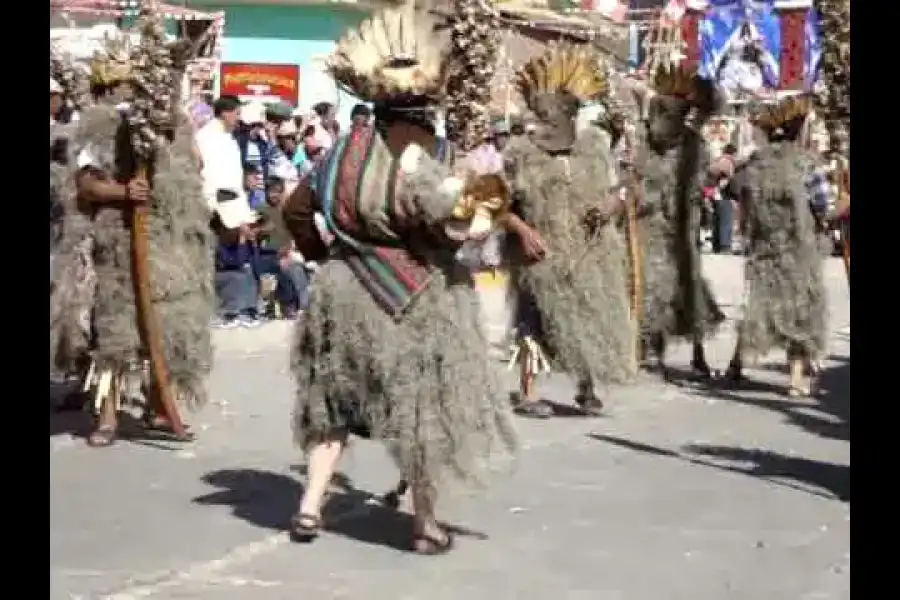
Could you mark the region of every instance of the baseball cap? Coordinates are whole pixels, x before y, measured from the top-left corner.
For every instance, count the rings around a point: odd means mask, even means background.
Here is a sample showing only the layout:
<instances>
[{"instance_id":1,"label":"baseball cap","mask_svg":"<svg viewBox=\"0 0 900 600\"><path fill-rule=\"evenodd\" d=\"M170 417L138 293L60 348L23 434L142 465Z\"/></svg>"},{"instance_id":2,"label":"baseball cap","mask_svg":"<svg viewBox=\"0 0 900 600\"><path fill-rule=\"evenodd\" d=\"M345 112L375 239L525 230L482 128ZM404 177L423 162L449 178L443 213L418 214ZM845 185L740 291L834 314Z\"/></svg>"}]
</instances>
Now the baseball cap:
<instances>
[{"instance_id":1,"label":"baseball cap","mask_svg":"<svg viewBox=\"0 0 900 600\"><path fill-rule=\"evenodd\" d=\"M292 118L293 109L291 105L283 101L279 101L277 102L271 103L266 106L266 110L269 116L277 120L288 120Z\"/></svg>"}]
</instances>

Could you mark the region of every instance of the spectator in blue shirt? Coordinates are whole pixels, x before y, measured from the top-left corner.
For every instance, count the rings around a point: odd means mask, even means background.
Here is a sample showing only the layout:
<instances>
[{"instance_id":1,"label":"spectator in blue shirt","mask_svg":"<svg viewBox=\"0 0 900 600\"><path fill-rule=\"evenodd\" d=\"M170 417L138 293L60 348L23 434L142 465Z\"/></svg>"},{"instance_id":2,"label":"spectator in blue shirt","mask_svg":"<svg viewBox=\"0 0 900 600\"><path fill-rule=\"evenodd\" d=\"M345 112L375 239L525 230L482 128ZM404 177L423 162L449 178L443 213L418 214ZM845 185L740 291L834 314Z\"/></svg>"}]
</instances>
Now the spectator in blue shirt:
<instances>
[{"instance_id":1,"label":"spectator in blue shirt","mask_svg":"<svg viewBox=\"0 0 900 600\"><path fill-rule=\"evenodd\" d=\"M258 165L251 163L244 164L244 189L246 193L248 203L251 209L257 210L265 204L265 196L264 181L262 173L262 168Z\"/></svg>"},{"instance_id":2,"label":"spectator in blue shirt","mask_svg":"<svg viewBox=\"0 0 900 600\"><path fill-rule=\"evenodd\" d=\"M261 168L263 180L268 176L269 159L271 152L271 144L267 141L265 133L265 112L262 106L254 104L249 104L242 107L240 115L240 126L236 129L234 134L240 148L242 164L247 165L254 165Z\"/></svg>"},{"instance_id":3,"label":"spectator in blue shirt","mask_svg":"<svg viewBox=\"0 0 900 600\"><path fill-rule=\"evenodd\" d=\"M217 237L214 282L216 294L219 302L219 316L214 326L225 329L240 327L253 328L260 324L257 316L258 288L252 265L253 261L253 241L257 232L252 223L256 217L244 199L222 190L219 194L216 211L211 223L211 228Z\"/></svg>"}]
</instances>

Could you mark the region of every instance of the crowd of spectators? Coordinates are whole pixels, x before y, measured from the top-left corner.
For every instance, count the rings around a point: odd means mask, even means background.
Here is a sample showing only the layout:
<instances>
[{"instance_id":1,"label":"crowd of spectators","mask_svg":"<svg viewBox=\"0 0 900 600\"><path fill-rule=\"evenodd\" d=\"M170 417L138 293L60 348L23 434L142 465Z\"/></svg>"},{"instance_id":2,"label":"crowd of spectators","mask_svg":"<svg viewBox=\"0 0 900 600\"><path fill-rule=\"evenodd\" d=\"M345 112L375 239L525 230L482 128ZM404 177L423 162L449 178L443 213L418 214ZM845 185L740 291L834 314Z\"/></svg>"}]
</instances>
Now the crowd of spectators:
<instances>
[{"instance_id":1,"label":"crowd of spectators","mask_svg":"<svg viewBox=\"0 0 900 600\"><path fill-rule=\"evenodd\" d=\"M237 97L223 96L213 102L209 111L198 103L188 109L197 127L196 144L203 167L204 195L213 215L211 226L217 237L214 281L219 303L219 313L214 325L219 328L258 327L265 318L292 318L307 308L310 282L316 266L297 251L281 217L282 204L302 179L311 177L318 162L341 133L333 104L319 103L306 115L284 103L242 103ZM371 116L367 106L360 104L353 109L351 128L369 126Z\"/></svg>"}]
</instances>

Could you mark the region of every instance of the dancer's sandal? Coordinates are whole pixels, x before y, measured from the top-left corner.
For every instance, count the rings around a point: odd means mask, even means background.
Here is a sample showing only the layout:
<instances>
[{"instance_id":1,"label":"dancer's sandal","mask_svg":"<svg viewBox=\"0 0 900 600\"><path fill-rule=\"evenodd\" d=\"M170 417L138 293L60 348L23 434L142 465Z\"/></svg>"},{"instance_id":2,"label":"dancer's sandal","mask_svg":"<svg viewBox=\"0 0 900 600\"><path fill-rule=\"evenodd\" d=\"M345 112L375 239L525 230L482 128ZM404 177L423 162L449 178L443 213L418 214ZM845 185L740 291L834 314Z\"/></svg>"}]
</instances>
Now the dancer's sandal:
<instances>
[{"instance_id":1,"label":"dancer's sandal","mask_svg":"<svg viewBox=\"0 0 900 600\"><path fill-rule=\"evenodd\" d=\"M806 386L790 386L788 390L788 396L792 398L807 398L812 397L813 393L811 384Z\"/></svg>"},{"instance_id":2,"label":"dancer's sandal","mask_svg":"<svg viewBox=\"0 0 900 600\"><path fill-rule=\"evenodd\" d=\"M522 402L514 408L514 414L525 417L540 419L546 419L553 416L553 409L548 405L541 401L533 401L531 402Z\"/></svg>"},{"instance_id":3,"label":"dancer's sandal","mask_svg":"<svg viewBox=\"0 0 900 600\"><path fill-rule=\"evenodd\" d=\"M452 533L442 529L443 539L438 539L429 535L423 534L417 534L413 537L412 544L412 551L417 554L424 556L437 556L446 554L453 550L455 546L455 540Z\"/></svg>"},{"instance_id":4,"label":"dancer's sandal","mask_svg":"<svg viewBox=\"0 0 900 600\"><path fill-rule=\"evenodd\" d=\"M705 380L712 379L713 373L708 364L704 361L693 359L691 363L692 374L697 378Z\"/></svg>"},{"instance_id":5,"label":"dancer's sandal","mask_svg":"<svg viewBox=\"0 0 900 600\"><path fill-rule=\"evenodd\" d=\"M90 433L87 439L88 446L95 448L109 447L115 444L117 437L116 425L100 425Z\"/></svg>"},{"instance_id":6,"label":"dancer's sandal","mask_svg":"<svg viewBox=\"0 0 900 600\"><path fill-rule=\"evenodd\" d=\"M141 424L145 431L158 434L162 434L176 441L191 442L196 439L196 435L190 431L190 425L186 423L182 423L185 430L185 438L180 438L176 436L170 420L167 418L158 414L145 413L141 420Z\"/></svg>"},{"instance_id":7,"label":"dancer's sandal","mask_svg":"<svg viewBox=\"0 0 900 600\"><path fill-rule=\"evenodd\" d=\"M291 541L298 543L311 543L318 537L322 526L322 521L320 517L314 515L303 513L298 513L291 518L289 532Z\"/></svg>"},{"instance_id":8,"label":"dancer's sandal","mask_svg":"<svg viewBox=\"0 0 900 600\"><path fill-rule=\"evenodd\" d=\"M384 494L381 499L382 506L394 510L399 510L401 498L408 492L408 482L404 480L401 480L394 489Z\"/></svg>"},{"instance_id":9,"label":"dancer's sandal","mask_svg":"<svg viewBox=\"0 0 900 600\"><path fill-rule=\"evenodd\" d=\"M720 379L722 383L729 386L736 386L745 382L746 380L743 374L742 369L738 368L733 365L729 365L727 369Z\"/></svg>"},{"instance_id":10,"label":"dancer's sandal","mask_svg":"<svg viewBox=\"0 0 900 600\"><path fill-rule=\"evenodd\" d=\"M575 402L584 413L585 415L592 416L601 416L604 406L603 402L595 393L589 393L587 394L580 394L575 397Z\"/></svg>"}]
</instances>

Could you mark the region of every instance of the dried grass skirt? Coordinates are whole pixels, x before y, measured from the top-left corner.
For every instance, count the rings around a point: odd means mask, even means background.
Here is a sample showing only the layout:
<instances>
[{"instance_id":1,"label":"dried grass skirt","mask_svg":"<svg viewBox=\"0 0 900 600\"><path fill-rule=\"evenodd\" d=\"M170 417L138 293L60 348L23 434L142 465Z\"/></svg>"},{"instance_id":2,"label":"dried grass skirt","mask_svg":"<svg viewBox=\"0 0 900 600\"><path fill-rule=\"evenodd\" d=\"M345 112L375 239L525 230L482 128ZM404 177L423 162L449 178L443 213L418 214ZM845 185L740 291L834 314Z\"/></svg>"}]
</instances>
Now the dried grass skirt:
<instances>
[{"instance_id":1,"label":"dried grass skirt","mask_svg":"<svg viewBox=\"0 0 900 600\"><path fill-rule=\"evenodd\" d=\"M386 442L404 477L426 476L437 482L451 478L478 482L491 468L491 457L511 457L517 444L507 400L501 396L496 366L488 359L488 343L481 329L478 299L467 276L451 280L440 272L401 321L396 321L379 308L343 261L335 260L326 263L317 274L308 311L298 322L291 364L298 384L293 423L295 442L303 448L328 431L341 428Z\"/></svg>"}]
</instances>

